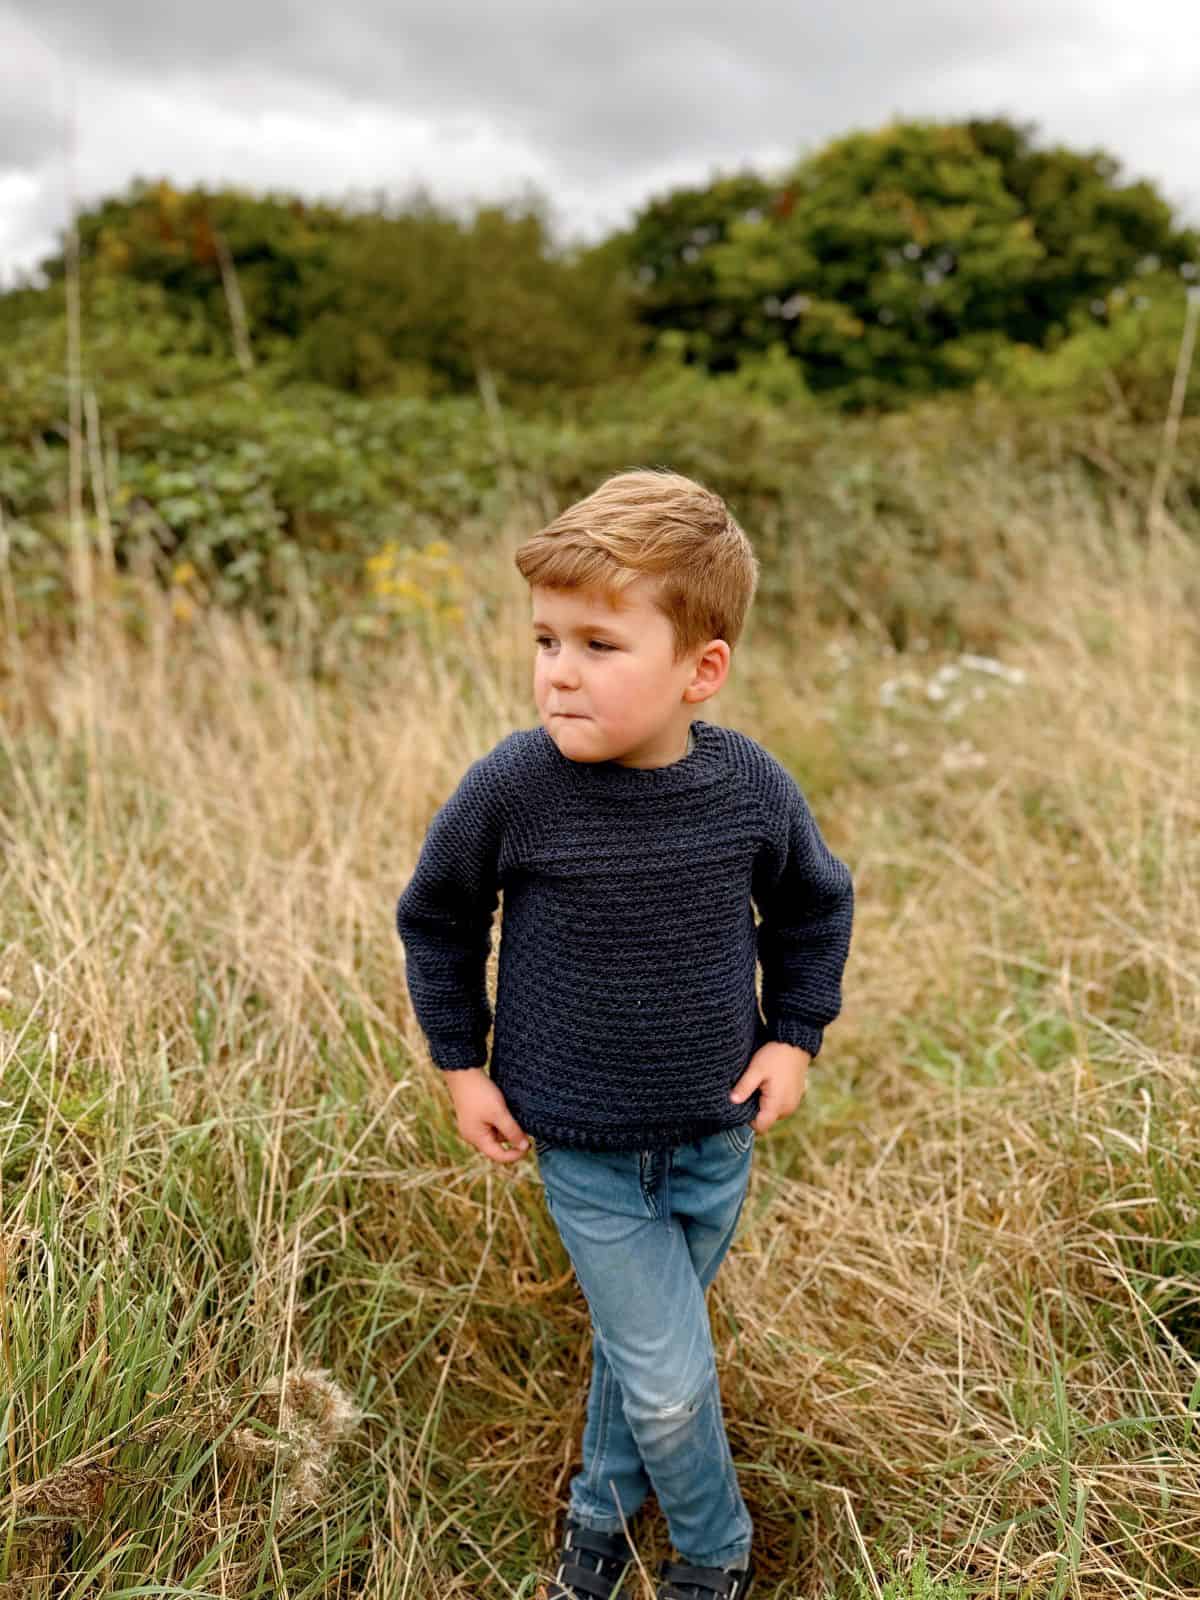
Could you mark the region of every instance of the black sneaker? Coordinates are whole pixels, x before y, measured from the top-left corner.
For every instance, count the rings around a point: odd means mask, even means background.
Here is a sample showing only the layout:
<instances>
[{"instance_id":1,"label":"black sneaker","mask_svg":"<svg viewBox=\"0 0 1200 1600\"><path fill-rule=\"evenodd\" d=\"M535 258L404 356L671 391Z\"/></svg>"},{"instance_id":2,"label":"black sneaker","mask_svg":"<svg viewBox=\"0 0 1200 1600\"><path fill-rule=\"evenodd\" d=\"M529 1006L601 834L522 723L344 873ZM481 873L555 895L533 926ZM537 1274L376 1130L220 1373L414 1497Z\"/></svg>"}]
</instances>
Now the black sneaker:
<instances>
[{"instance_id":1,"label":"black sneaker","mask_svg":"<svg viewBox=\"0 0 1200 1600\"><path fill-rule=\"evenodd\" d=\"M688 1563L663 1560L659 1567L656 1600L745 1600L753 1585L754 1573L752 1558L748 1556L746 1568L730 1570L722 1567L695 1566Z\"/></svg>"},{"instance_id":2,"label":"black sneaker","mask_svg":"<svg viewBox=\"0 0 1200 1600\"><path fill-rule=\"evenodd\" d=\"M630 1592L620 1586L627 1568L633 1559L633 1554L623 1530L612 1533L590 1529L568 1515L565 1524L557 1571L545 1592L545 1600L633 1600Z\"/></svg>"}]
</instances>

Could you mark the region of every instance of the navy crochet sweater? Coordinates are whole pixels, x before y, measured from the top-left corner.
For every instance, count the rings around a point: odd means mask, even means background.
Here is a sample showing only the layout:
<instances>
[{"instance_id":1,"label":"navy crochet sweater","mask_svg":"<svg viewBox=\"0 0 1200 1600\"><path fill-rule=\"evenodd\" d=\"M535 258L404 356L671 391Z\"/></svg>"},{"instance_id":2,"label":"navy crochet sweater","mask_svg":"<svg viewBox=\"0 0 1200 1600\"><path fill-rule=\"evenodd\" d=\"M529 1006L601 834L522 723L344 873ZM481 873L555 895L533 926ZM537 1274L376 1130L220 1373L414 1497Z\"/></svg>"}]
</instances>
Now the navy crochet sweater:
<instances>
[{"instance_id":1,"label":"navy crochet sweater","mask_svg":"<svg viewBox=\"0 0 1200 1600\"><path fill-rule=\"evenodd\" d=\"M754 1052L766 1040L783 1040L817 1055L825 1026L838 1015L854 910L850 871L828 850L795 779L763 746L739 731L696 719L690 753L658 769L571 761L542 726L514 731L472 764L433 819L396 913L412 1004L436 1065L445 1070L484 1067L494 1020L490 1072L518 1123L529 1135L583 1149L660 1149L756 1118L759 1093L735 1106L728 1095ZM501 891L503 904L494 1019L485 985L493 918ZM762 1009L756 992L756 961L762 964Z\"/></svg>"}]
</instances>

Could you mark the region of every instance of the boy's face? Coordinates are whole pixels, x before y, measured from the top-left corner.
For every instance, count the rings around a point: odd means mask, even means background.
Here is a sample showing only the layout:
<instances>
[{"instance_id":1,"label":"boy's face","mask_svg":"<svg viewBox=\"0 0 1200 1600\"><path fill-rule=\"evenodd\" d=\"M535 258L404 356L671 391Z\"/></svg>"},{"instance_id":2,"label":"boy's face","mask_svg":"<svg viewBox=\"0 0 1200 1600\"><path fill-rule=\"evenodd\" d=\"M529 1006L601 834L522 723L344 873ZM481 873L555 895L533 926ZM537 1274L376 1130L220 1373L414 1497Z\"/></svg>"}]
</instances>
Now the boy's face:
<instances>
[{"instance_id":1,"label":"boy's face","mask_svg":"<svg viewBox=\"0 0 1200 1600\"><path fill-rule=\"evenodd\" d=\"M678 663L672 659L674 639L671 624L650 599L651 584L640 578L626 590L617 608L602 593L531 586L534 648L534 693L541 721L565 757L584 762L615 760L632 766L659 766L681 758L686 750L687 731L697 705L719 689L728 671L730 648L724 640L711 640Z\"/></svg>"}]
</instances>

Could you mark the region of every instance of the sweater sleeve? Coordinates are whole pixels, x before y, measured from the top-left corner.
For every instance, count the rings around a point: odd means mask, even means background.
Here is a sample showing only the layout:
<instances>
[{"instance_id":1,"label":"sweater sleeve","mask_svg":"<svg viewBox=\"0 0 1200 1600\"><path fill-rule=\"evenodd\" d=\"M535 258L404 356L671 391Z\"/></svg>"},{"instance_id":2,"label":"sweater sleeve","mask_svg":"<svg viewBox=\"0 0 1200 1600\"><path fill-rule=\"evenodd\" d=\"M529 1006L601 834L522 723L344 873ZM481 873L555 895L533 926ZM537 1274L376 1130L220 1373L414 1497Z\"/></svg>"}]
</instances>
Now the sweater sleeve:
<instances>
[{"instance_id":1,"label":"sweater sleeve","mask_svg":"<svg viewBox=\"0 0 1200 1600\"><path fill-rule=\"evenodd\" d=\"M404 947L406 980L416 1017L427 1039L434 1064L445 1071L485 1066L488 1054L487 1041L493 1018L486 987L486 969L491 947L491 928L498 899L498 861L504 815L496 775L486 756L472 763L449 799L437 810L430 824L414 870L396 908L396 927Z\"/></svg>"},{"instance_id":2,"label":"sweater sleeve","mask_svg":"<svg viewBox=\"0 0 1200 1600\"><path fill-rule=\"evenodd\" d=\"M776 815L771 838L761 849L753 867L752 895L759 914L757 945L763 976L763 1007L768 1039L797 1045L815 1057L821 1049L824 1028L842 1009L841 981L849 950L854 900L852 880L848 867L828 850L801 790L782 765L777 768L785 782L784 816Z\"/></svg>"}]
</instances>

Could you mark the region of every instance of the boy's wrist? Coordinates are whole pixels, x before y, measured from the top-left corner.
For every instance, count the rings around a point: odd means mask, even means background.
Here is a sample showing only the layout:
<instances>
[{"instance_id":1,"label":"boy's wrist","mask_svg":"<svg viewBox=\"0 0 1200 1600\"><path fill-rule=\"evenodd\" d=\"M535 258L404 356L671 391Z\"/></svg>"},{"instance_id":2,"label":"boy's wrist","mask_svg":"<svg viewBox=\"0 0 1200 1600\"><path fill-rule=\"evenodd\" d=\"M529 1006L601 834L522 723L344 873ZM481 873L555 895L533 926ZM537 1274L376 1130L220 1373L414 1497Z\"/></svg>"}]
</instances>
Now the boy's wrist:
<instances>
[{"instance_id":1,"label":"boy's wrist","mask_svg":"<svg viewBox=\"0 0 1200 1600\"><path fill-rule=\"evenodd\" d=\"M478 1079L488 1076L482 1067L477 1067L462 1068L444 1071L444 1075L452 1094Z\"/></svg>"}]
</instances>

